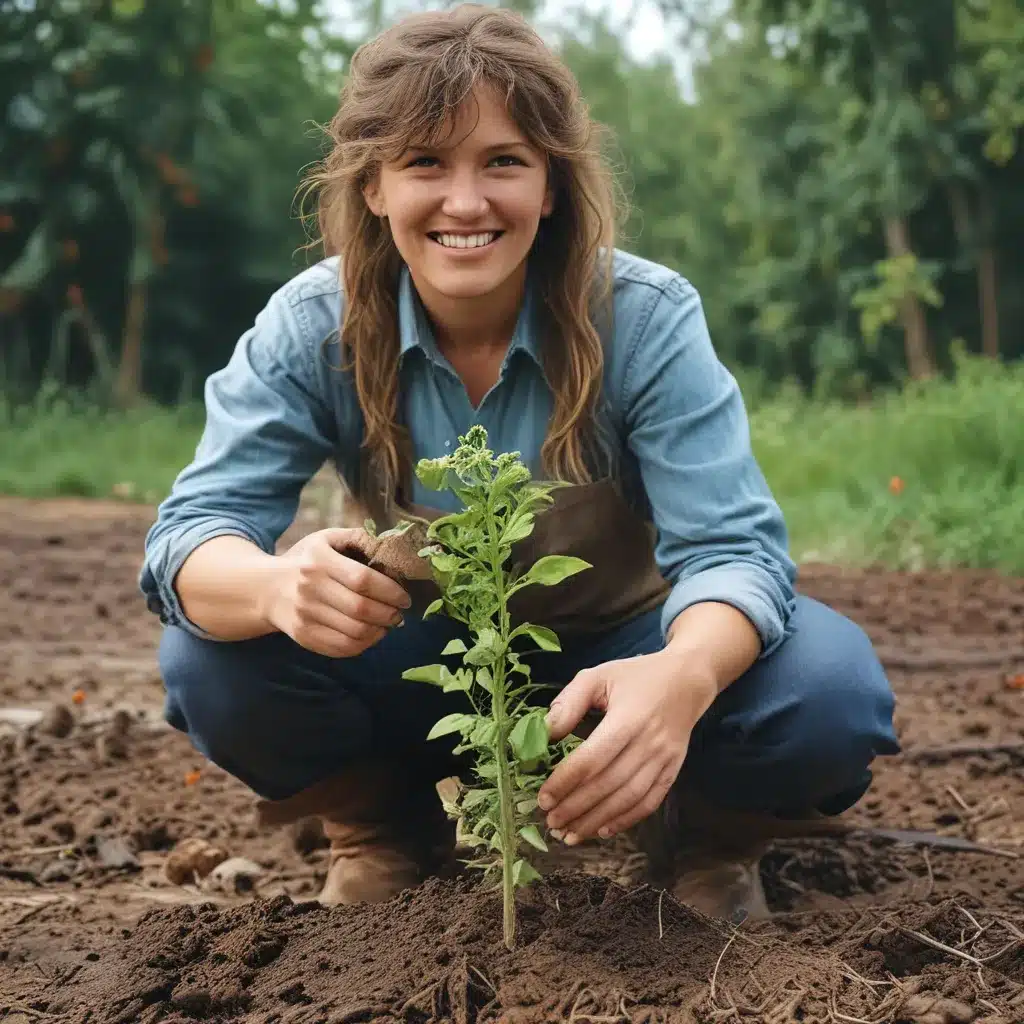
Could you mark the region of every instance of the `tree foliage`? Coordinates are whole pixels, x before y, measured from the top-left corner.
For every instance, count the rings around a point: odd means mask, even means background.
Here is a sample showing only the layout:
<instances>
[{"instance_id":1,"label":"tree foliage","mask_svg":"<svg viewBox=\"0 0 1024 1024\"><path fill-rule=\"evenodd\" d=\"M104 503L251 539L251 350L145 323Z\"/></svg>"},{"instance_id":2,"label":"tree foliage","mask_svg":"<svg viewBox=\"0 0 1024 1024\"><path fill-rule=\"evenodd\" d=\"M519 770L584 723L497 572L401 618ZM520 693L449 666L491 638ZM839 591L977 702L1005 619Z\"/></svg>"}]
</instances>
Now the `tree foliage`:
<instances>
[{"instance_id":1,"label":"tree foliage","mask_svg":"<svg viewBox=\"0 0 1024 1024\"><path fill-rule=\"evenodd\" d=\"M1024 228L1024 24L1017 0L738 0L731 4L659 0L679 45L700 52L695 72L696 102L685 101L670 62L637 62L605 19L580 14L559 43L598 119L610 127L633 207L623 244L682 271L701 291L717 347L731 365L774 385L788 378L818 392L855 398L879 383L926 376L951 365L955 344L1004 359L1023 352L1024 266L1017 241ZM270 291L311 260L293 201L302 170L321 153L316 126L330 118L353 45L394 16L381 0L353 0L350 39L332 35L311 0L0 0L0 369L8 385L67 374L129 402L143 389L165 398L196 395L204 375L221 363ZM514 5L532 17L538 5L521 0Z\"/></svg>"}]
</instances>

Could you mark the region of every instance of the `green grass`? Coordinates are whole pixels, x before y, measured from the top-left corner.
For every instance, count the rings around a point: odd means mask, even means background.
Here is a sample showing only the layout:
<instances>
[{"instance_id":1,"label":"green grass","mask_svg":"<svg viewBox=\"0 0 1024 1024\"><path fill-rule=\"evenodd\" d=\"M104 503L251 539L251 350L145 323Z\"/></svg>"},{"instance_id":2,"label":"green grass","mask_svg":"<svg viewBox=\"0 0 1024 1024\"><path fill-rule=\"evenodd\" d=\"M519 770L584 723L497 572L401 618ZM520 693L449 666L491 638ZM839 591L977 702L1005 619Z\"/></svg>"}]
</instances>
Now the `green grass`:
<instances>
[{"instance_id":1,"label":"green grass","mask_svg":"<svg viewBox=\"0 0 1024 1024\"><path fill-rule=\"evenodd\" d=\"M202 426L202 408L168 409L146 405L130 411L104 410L84 399L43 391L32 405L11 405L0 396L0 494L34 497L72 496L128 499L155 502L167 493L178 471L191 460Z\"/></svg>"},{"instance_id":2,"label":"green grass","mask_svg":"<svg viewBox=\"0 0 1024 1024\"><path fill-rule=\"evenodd\" d=\"M872 404L857 408L787 397L758 406L750 413L755 449L770 484L787 517L794 558L852 564L878 563L901 568L971 566L1024 574L1024 364L994 366L977 358L961 361L955 380L935 381L876 399ZM34 496L76 495L157 501L166 492L178 471L191 459L202 424L202 410L147 407L125 413L101 411L87 402L46 393L32 406L13 407L0 401L0 493ZM891 479L902 480L902 493L892 494Z\"/></svg>"}]
</instances>

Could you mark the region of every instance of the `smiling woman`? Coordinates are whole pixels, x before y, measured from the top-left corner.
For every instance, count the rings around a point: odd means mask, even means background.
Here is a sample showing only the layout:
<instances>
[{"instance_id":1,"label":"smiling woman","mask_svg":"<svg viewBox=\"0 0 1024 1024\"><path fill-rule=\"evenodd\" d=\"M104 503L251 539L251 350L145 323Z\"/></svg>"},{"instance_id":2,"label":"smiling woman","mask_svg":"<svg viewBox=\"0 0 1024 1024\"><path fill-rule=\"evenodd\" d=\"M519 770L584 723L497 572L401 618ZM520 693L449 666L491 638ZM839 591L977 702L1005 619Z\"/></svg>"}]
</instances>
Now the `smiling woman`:
<instances>
[{"instance_id":1,"label":"smiling woman","mask_svg":"<svg viewBox=\"0 0 1024 1024\"><path fill-rule=\"evenodd\" d=\"M454 621L409 614L423 564L413 547L388 564L366 530L336 527L315 532L279 554L275 545L295 514L301 489L326 459L333 460L353 497L382 526L457 509L455 495L430 491L412 471L419 459L443 457L477 424L498 453L519 452L532 475L566 484L516 549L517 562L557 553L584 559L592 569L525 602L515 614L558 632L563 650L543 655L543 680L558 691L546 720L555 740L576 729L589 710L601 714L594 732L556 769L537 797L552 835L570 844L631 829L642 844L658 836L660 883L707 912L735 917L766 912L756 865L765 839L782 818L839 813L867 791L874 757L896 751L892 692L864 632L829 608L796 594L783 517L752 454L742 397L715 353L695 288L678 273L615 248L616 197L595 126L568 69L521 17L506 10L470 5L406 18L357 51L330 132L331 150L311 178L326 257L273 295L226 365L206 383L206 431L149 532L140 585L166 625L160 651L169 720L205 754L258 792L267 822L319 814L332 841L332 864L321 898L328 902L386 899L451 861L455 835L436 797L435 782L464 768L441 741L424 741L434 721L464 707L462 697L401 678L463 637ZM715 827L732 811L743 811L745 826Z\"/></svg>"}]
</instances>

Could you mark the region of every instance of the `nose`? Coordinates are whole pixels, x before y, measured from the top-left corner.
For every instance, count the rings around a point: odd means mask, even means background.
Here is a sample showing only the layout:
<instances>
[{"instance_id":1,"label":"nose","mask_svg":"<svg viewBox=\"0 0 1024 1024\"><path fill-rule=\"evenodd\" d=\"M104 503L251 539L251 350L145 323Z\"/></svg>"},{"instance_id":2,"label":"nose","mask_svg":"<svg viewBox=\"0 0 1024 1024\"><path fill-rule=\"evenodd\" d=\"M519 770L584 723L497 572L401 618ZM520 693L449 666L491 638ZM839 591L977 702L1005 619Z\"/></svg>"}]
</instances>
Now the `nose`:
<instances>
[{"instance_id":1,"label":"nose","mask_svg":"<svg viewBox=\"0 0 1024 1024\"><path fill-rule=\"evenodd\" d=\"M475 173L468 171L453 173L446 189L442 212L455 218L470 219L478 218L487 211L489 203L483 190L483 184Z\"/></svg>"}]
</instances>

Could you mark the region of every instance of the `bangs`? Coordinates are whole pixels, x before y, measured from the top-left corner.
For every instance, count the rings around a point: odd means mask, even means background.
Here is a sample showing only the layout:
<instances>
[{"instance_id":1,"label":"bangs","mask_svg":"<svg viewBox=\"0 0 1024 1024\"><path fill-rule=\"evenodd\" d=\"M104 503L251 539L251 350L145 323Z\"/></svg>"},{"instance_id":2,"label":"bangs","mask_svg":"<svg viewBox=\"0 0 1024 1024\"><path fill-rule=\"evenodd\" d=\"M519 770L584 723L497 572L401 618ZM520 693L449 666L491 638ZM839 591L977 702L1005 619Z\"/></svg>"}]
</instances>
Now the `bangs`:
<instances>
[{"instance_id":1,"label":"bangs","mask_svg":"<svg viewBox=\"0 0 1024 1024\"><path fill-rule=\"evenodd\" d=\"M454 137L460 114L476 105L474 93L481 88L493 89L512 115L516 109L514 80L511 75L484 68L481 61L473 59L473 54L460 53L453 61L439 60L425 67L407 66L397 71L381 104L385 111L362 139L371 145L375 158L385 163L396 160L410 149L438 148L450 143L457 144L460 140ZM472 133L472 122L463 134Z\"/></svg>"}]
</instances>

